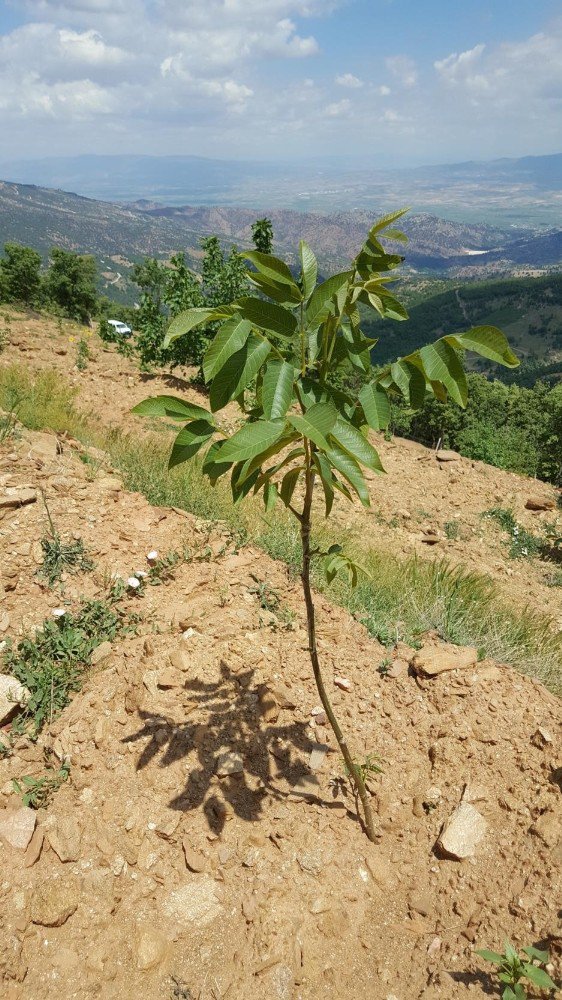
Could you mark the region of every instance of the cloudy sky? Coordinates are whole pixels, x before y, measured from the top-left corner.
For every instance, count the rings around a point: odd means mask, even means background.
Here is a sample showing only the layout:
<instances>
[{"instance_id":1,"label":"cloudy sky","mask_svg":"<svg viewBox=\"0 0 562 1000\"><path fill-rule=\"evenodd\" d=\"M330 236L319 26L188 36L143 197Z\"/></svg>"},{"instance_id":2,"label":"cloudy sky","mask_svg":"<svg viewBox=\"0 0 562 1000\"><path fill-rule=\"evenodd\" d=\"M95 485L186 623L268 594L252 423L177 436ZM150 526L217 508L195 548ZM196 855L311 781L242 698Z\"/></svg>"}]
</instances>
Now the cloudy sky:
<instances>
[{"instance_id":1,"label":"cloudy sky","mask_svg":"<svg viewBox=\"0 0 562 1000\"><path fill-rule=\"evenodd\" d=\"M91 152L112 153L194 154L227 158L278 158L333 154L407 165L553 152L562 150L562 18L559 0L466 0L461 5L449 0L0 0L0 160Z\"/></svg>"}]
</instances>

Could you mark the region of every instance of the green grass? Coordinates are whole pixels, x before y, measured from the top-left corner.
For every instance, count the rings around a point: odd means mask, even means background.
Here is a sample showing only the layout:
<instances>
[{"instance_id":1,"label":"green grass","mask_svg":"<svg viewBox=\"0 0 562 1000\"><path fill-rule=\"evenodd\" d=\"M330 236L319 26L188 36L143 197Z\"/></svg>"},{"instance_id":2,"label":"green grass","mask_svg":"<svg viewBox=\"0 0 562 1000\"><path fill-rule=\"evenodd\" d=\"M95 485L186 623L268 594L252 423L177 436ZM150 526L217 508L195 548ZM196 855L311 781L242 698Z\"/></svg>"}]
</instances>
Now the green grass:
<instances>
[{"instance_id":1,"label":"green grass","mask_svg":"<svg viewBox=\"0 0 562 1000\"><path fill-rule=\"evenodd\" d=\"M475 645L483 655L505 662L541 680L554 692L562 691L562 638L547 616L531 609L512 608L490 578L439 563L413 558L400 560L387 551L371 549L366 552L359 539L322 526L317 542L344 541L351 550L356 548L373 581L363 580L355 590L339 579L328 589L317 567L314 583L366 625L372 634L388 645L400 638L413 644L424 631L435 628L446 641ZM282 507L265 515L262 505L249 499L234 508L229 490L221 481L214 489L202 474L200 463L193 461L168 473L169 436L151 432L137 437L117 430L105 431L99 422L77 411L74 394L57 375L44 371L33 380L24 370L11 368L0 371L0 408L9 386L25 387L26 396L18 416L28 426L64 429L75 438L105 450L122 475L126 488L143 493L152 504L184 509L204 520L224 522L242 544L250 541L297 572L300 564L300 542L296 522Z\"/></svg>"}]
</instances>

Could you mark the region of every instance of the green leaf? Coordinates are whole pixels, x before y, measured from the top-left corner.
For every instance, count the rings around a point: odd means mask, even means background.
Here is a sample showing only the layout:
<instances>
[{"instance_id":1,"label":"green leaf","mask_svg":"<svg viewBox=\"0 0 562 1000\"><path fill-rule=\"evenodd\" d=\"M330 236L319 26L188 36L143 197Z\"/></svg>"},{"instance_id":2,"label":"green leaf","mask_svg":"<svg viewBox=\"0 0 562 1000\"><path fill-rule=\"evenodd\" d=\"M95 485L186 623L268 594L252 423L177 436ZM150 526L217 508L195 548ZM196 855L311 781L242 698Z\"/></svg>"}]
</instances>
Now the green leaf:
<instances>
[{"instance_id":1,"label":"green leaf","mask_svg":"<svg viewBox=\"0 0 562 1000\"><path fill-rule=\"evenodd\" d=\"M179 433L175 439L170 456L168 466L170 469L192 458L216 431L216 427L206 420L200 419L187 424Z\"/></svg>"},{"instance_id":2,"label":"green leaf","mask_svg":"<svg viewBox=\"0 0 562 1000\"><path fill-rule=\"evenodd\" d=\"M203 360L203 372L206 382L210 381L234 353L242 349L251 332L251 324L238 316L234 316L221 326L205 354Z\"/></svg>"},{"instance_id":3,"label":"green leaf","mask_svg":"<svg viewBox=\"0 0 562 1000\"><path fill-rule=\"evenodd\" d=\"M555 984L547 973L542 969L529 963L524 963L523 966L525 977L536 986L545 989L550 989L555 988Z\"/></svg>"},{"instance_id":4,"label":"green leaf","mask_svg":"<svg viewBox=\"0 0 562 1000\"><path fill-rule=\"evenodd\" d=\"M285 262L273 255L265 254L258 251L248 251L242 253L240 256L254 264L260 274L274 281L289 285L293 285L297 292L299 291L292 274Z\"/></svg>"},{"instance_id":5,"label":"green leaf","mask_svg":"<svg viewBox=\"0 0 562 1000\"><path fill-rule=\"evenodd\" d=\"M200 417L212 420L212 415L202 407L177 397L164 395L160 396L147 398L132 408L131 412L139 415L153 417L165 417L175 420L183 420Z\"/></svg>"},{"instance_id":6,"label":"green leaf","mask_svg":"<svg viewBox=\"0 0 562 1000\"><path fill-rule=\"evenodd\" d=\"M511 943L506 939L505 942L505 956L509 962L519 961L519 957L517 951Z\"/></svg>"},{"instance_id":7,"label":"green leaf","mask_svg":"<svg viewBox=\"0 0 562 1000\"><path fill-rule=\"evenodd\" d=\"M391 411L390 404L387 393L383 388L375 383L370 383L362 387L358 395L358 400L362 407L368 425L374 430L382 430L387 428L390 422Z\"/></svg>"},{"instance_id":8,"label":"green leaf","mask_svg":"<svg viewBox=\"0 0 562 1000\"><path fill-rule=\"evenodd\" d=\"M276 443L283 434L286 427L285 421L270 421L260 420L244 426L222 444L220 455L221 461L235 462L244 461L252 458Z\"/></svg>"},{"instance_id":9,"label":"green leaf","mask_svg":"<svg viewBox=\"0 0 562 1000\"><path fill-rule=\"evenodd\" d=\"M293 388L294 370L292 365L285 361L274 359L269 361L265 369L263 381L262 393L263 409L267 419L277 419L285 416L293 398Z\"/></svg>"},{"instance_id":10,"label":"green leaf","mask_svg":"<svg viewBox=\"0 0 562 1000\"><path fill-rule=\"evenodd\" d=\"M380 458L376 450L358 428L349 423L339 415L330 433L330 439L334 439L341 448L347 452L359 463L376 472L384 472Z\"/></svg>"},{"instance_id":11,"label":"green leaf","mask_svg":"<svg viewBox=\"0 0 562 1000\"><path fill-rule=\"evenodd\" d=\"M384 239L391 239L399 242L403 244L406 244L410 241L407 235L401 231L393 228L389 228L384 233Z\"/></svg>"},{"instance_id":12,"label":"green leaf","mask_svg":"<svg viewBox=\"0 0 562 1000\"><path fill-rule=\"evenodd\" d=\"M473 328L465 333L461 334L449 335L443 338L450 346L471 351L506 367L518 367L519 359L511 350L505 336L498 328L491 326L482 326Z\"/></svg>"},{"instance_id":13,"label":"green leaf","mask_svg":"<svg viewBox=\"0 0 562 1000\"><path fill-rule=\"evenodd\" d=\"M404 215L409 211L409 207L405 207L404 209L397 210L382 217L376 221L369 231L369 239L371 240L385 229L393 222Z\"/></svg>"},{"instance_id":14,"label":"green leaf","mask_svg":"<svg viewBox=\"0 0 562 1000\"><path fill-rule=\"evenodd\" d=\"M301 240L299 246L299 253L301 264L302 283L304 296L307 300L311 296L316 286L318 267L316 258L313 252L306 242Z\"/></svg>"},{"instance_id":15,"label":"green leaf","mask_svg":"<svg viewBox=\"0 0 562 1000\"><path fill-rule=\"evenodd\" d=\"M227 361L217 373L212 381L209 396L210 405L213 412L221 409L230 401L237 398L244 389L248 386L264 363L271 350L271 345L263 339L251 334L242 348L229 357Z\"/></svg>"},{"instance_id":16,"label":"green leaf","mask_svg":"<svg viewBox=\"0 0 562 1000\"><path fill-rule=\"evenodd\" d=\"M166 348L181 336L189 332L196 327L205 324L232 316L234 310L229 305L224 307L212 308L197 307L188 309L176 316L171 322L168 328L162 345Z\"/></svg>"},{"instance_id":17,"label":"green leaf","mask_svg":"<svg viewBox=\"0 0 562 1000\"><path fill-rule=\"evenodd\" d=\"M453 400L463 407L466 405L468 392L466 376L457 352L448 344L441 339L435 343L423 347L405 360L413 360L415 356L419 357L426 377L431 381L441 382Z\"/></svg>"},{"instance_id":18,"label":"green leaf","mask_svg":"<svg viewBox=\"0 0 562 1000\"><path fill-rule=\"evenodd\" d=\"M502 994L502 1000L521 1000L521 993L517 994L513 990L509 985L504 990ZM525 1000L525 995L523 992L523 1000Z\"/></svg>"},{"instance_id":19,"label":"green leaf","mask_svg":"<svg viewBox=\"0 0 562 1000\"><path fill-rule=\"evenodd\" d=\"M265 508L267 512L273 509L278 498L279 493L277 485L271 482L265 482L263 493Z\"/></svg>"},{"instance_id":20,"label":"green leaf","mask_svg":"<svg viewBox=\"0 0 562 1000\"><path fill-rule=\"evenodd\" d=\"M325 450L329 447L326 438L336 421L338 415L335 406L328 402L313 403L306 411L304 415L289 414L289 421L303 436L313 441L320 448Z\"/></svg>"},{"instance_id":21,"label":"green leaf","mask_svg":"<svg viewBox=\"0 0 562 1000\"><path fill-rule=\"evenodd\" d=\"M212 443L206 454L202 468L203 473L208 476L213 486L218 479L229 471L232 466L232 462L221 462L220 457L220 450L225 441L217 441Z\"/></svg>"},{"instance_id":22,"label":"green leaf","mask_svg":"<svg viewBox=\"0 0 562 1000\"><path fill-rule=\"evenodd\" d=\"M347 452L335 445L331 445L326 451L326 456L330 462L350 484L357 494L361 502L365 507L370 506L370 499L368 489L359 465Z\"/></svg>"},{"instance_id":23,"label":"green leaf","mask_svg":"<svg viewBox=\"0 0 562 1000\"><path fill-rule=\"evenodd\" d=\"M413 364L406 359L401 359L391 365L390 373L393 380L408 404L415 408L421 407L424 401L426 392L426 381L423 373Z\"/></svg>"},{"instance_id":24,"label":"green leaf","mask_svg":"<svg viewBox=\"0 0 562 1000\"><path fill-rule=\"evenodd\" d=\"M476 949L475 953L480 956L487 961L501 966L504 960L504 956L498 953L485 949Z\"/></svg>"},{"instance_id":25,"label":"green leaf","mask_svg":"<svg viewBox=\"0 0 562 1000\"><path fill-rule=\"evenodd\" d=\"M292 337L297 329L297 321L294 315L287 309L273 302L268 302L256 297L246 296L237 300L235 304L237 311L241 317L260 329L285 337Z\"/></svg>"},{"instance_id":26,"label":"green leaf","mask_svg":"<svg viewBox=\"0 0 562 1000\"><path fill-rule=\"evenodd\" d=\"M316 287L311 297L306 310L306 324L308 328L313 329L317 328L333 310L332 299L345 289L351 276L351 272L347 271L335 275L329 278Z\"/></svg>"},{"instance_id":27,"label":"green leaf","mask_svg":"<svg viewBox=\"0 0 562 1000\"><path fill-rule=\"evenodd\" d=\"M540 950L533 946L529 946L522 949L525 954L532 958L536 959L541 962L545 964L549 961L549 951Z\"/></svg>"},{"instance_id":28,"label":"green leaf","mask_svg":"<svg viewBox=\"0 0 562 1000\"><path fill-rule=\"evenodd\" d=\"M322 453L315 452L313 460L320 478L324 493L325 501L325 516L328 517L332 510L334 499L334 479L329 462Z\"/></svg>"},{"instance_id":29,"label":"green leaf","mask_svg":"<svg viewBox=\"0 0 562 1000\"><path fill-rule=\"evenodd\" d=\"M247 272L249 280L254 284L266 295L281 304L299 304L302 300L302 294L296 285L290 285L275 281L257 272Z\"/></svg>"},{"instance_id":30,"label":"green leaf","mask_svg":"<svg viewBox=\"0 0 562 1000\"><path fill-rule=\"evenodd\" d=\"M288 471L283 478L279 494L281 499L286 506L289 506L300 475L302 471L302 467L297 467Z\"/></svg>"}]
</instances>

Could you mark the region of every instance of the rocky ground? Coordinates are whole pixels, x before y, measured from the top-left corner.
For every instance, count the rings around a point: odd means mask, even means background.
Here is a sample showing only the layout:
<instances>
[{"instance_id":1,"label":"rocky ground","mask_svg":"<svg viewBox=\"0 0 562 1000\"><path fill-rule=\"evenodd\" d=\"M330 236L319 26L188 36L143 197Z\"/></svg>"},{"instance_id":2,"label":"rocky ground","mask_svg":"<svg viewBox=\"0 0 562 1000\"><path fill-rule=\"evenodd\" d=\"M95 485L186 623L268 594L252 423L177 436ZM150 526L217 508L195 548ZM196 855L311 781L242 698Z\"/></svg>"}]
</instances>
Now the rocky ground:
<instances>
[{"instance_id":1,"label":"rocky ground","mask_svg":"<svg viewBox=\"0 0 562 1000\"><path fill-rule=\"evenodd\" d=\"M245 1000L431 1000L494 995L486 965L473 953L476 947L501 948L504 939L550 947L554 978L561 978L562 938L556 909L560 893L562 826L560 815L560 702L536 682L490 660L478 663L476 650L445 646L429 634L418 651L399 644L388 663L386 651L347 613L318 596L320 645L329 691L359 761L378 754L383 773L368 776L379 840L371 846L360 828L342 767L310 677L299 582L261 552L237 548L229 533L171 509L154 508L139 494L126 493L116 473L103 464L93 481L73 445L48 434L26 432L0 449L0 535L2 542L0 629L15 642L62 607L70 613L81 597L106 599L112 576L148 569L147 552L184 552L166 583L127 591L120 606L137 621L134 632L98 646L83 689L58 718L44 728L37 743L18 736L11 754L0 758L0 968L8 1000L66 998ZM424 509L464 495L463 519L489 504L499 484L517 483L522 518L539 518L523 506L528 494L552 498L550 488L491 470L481 477L471 463L438 463L427 451L412 449L422 460L398 506L409 511L418 496ZM81 400L114 420L148 390L120 359L99 349L89 372L80 375ZM43 492L55 526L86 544L96 567L50 588L36 574L48 525ZM69 776L44 809L24 809L11 781L45 773L45 759L70 765ZM5 354L40 366L48 347L32 346L22 336ZM506 578L506 585L541 587L538 570L526 564L523 579ZM395 529L404 545L428 546L401 522ZM65 355L49 353L68 372L74 349ZM4 739L8 734L13 703L4 703ZM131 392L119 399L112 382L114 377ZM386 446L386 463L399 462L398 451ZM385 489L384 509L390 516L392 497ZM478 476L478 502L470 491Z\"/></svg>"},{"instance_id":2,"label":"rocky ground","mask_svg":"<svg viewBox=\"0 0 562 1000\"><path fill-rule=\"evenodd\" d=\"M509 559L508 538L495 521L482 517L484 512L497 507L512 509L518 522L529 531L541 537L549 524L562 530L555 489L544 483L457 456L455 461L439 461L434 452L412 441L387 441L379 434L375 442L388 475L371 477L372 509L341 504L336 512L342 526L356 529L374 546L389 548L399 557L415 553L422 559L446 558L450 563L488 574L503 588L509 600L539 608L552 615L562 628L562 612L559 589L549 586L554 566L537 559ZM134 363L120 356L112 347L104 347L95 334L89 338L92 359L83 373L76 369L77 338L84 335L84 328L42 317L12 312L8 345L2 356L2 364L20 363L33 368L57 368L77 389L80 408L91 412L107 426L126 427L140 434L146 432L146 420L131 415L130 408L148 395L179 392L206 406L206 400L179 376L141 375ZM536 500L538 509L530 510L526 504Z\"/></svg>"}]
</instances>

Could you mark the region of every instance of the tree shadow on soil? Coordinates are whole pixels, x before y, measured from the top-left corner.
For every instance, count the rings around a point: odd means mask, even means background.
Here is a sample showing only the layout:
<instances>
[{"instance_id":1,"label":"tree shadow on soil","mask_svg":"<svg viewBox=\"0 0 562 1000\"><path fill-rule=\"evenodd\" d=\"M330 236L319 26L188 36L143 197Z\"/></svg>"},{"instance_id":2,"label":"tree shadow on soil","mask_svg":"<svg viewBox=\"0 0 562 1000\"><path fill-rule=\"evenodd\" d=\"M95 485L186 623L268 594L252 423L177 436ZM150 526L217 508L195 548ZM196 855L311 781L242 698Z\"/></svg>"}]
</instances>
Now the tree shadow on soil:
<instances>
[{"instance_id":1,"label":"tree shadow on soil","mask_svg":"<svg viewBox=\"0 0 562 1000\"><path fill-rule=\"evenodd\" d=\"M497 988L493 985L492 976L488 973L479 971L473 973L469 972L449 971L448 974L453 981L462 984L468 988L471 985L478 985L486 995L493 996L498 996Z\"/></svg>"},{"instance_id":2,"label":"tree shadow on soil","mask_svg":"<svg viewBox=\"0 0 562 1000\"><path fill-rule=\"evenodd\" d=\"M167 387L179 391L185 391L191 389L195 389L201 391L203 387L197 384L192 380L182 378L169 373L157 373L145 372L140 374L140 380L144 383L149 383L155 381L164 382Z\"/></svg>"},{"instance_id":3,"label":"tree shadow on soil","mask_svg":"<svg viewBox=\"0 0 562 1000\"><path fill-rule=\"evenodd\" d=\"M186 680L183 691L188 710L198 721L179 723L157 713L139 711L143 726L137 733L124 737L125 744L148 739L135 768L142 770L161 754L157 767L164 768L190 756L196 759L188 774L185 787L168 804L173 810L190 811L202 806L211 830L219 835L223 828L229 808L244 820L255 821L261 816L263 798L285 799L294 785L307 775L307 786L301 797L331 807L341 808L341 804L325 800L315 791L315 779L305 762L315 744L306 734L306 723L279 724L260 720L259 690L254 683L254 670L232 672L223 660L220 666L221 676L218 682L209 682L198 679ZM242 772L218 778L215 773L218 755L230 752L239 754L243 762Z\"/></svg>"}]
</instances>

